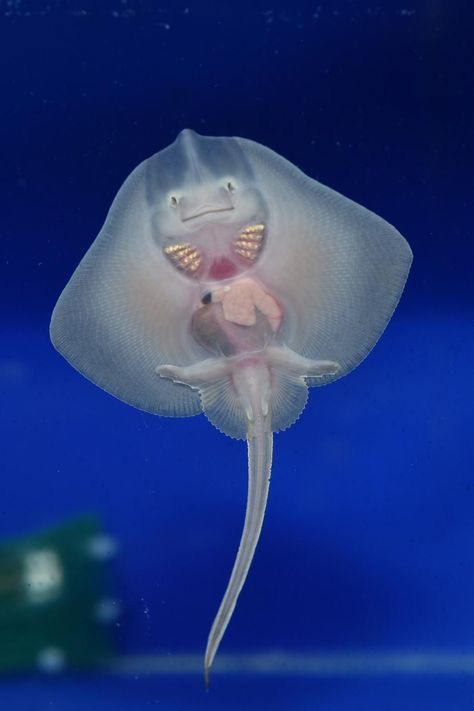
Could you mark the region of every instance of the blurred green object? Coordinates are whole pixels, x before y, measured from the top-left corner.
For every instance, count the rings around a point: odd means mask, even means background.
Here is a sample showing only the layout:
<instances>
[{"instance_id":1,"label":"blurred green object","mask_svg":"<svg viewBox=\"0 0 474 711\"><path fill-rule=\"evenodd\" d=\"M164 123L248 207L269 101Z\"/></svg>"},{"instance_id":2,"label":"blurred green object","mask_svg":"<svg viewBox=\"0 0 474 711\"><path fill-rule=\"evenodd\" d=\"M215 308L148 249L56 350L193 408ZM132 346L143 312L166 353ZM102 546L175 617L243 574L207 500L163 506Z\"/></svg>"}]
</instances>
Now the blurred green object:
<instances>
[{"instance_id":1,"label":"blurred green object","mask_svg":"<svg viewBox=\"0 0 474 711\"><path fill-rule=\"evenodd\" d=\"M113 652L110 624L118 610L115 602L104 596L105 575L104 562L115 553L115 541L102 533L97 519L92 516L84 516L39 533L0 544L0 673L37 669L46 672L59 672L66 668L89 668L97 666L110 658Z\"/></svg>"}]
</instances>

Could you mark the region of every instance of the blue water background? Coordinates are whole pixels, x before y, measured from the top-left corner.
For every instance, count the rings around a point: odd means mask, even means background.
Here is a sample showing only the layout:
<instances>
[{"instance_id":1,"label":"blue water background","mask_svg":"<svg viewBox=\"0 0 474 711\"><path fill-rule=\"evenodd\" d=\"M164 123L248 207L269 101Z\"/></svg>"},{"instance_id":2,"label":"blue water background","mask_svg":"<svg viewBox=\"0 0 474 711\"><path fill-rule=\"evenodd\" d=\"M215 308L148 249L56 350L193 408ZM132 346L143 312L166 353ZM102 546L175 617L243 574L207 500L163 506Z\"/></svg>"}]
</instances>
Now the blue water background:
<instances>
[{"instance_id":1,"label":"blue water background","mask_svg":"<svg viewBox=\"0 0 474 711\"><path fill-rule=\"evenodd\" d=\"M0 365L2 458L0 536L4 538L30 532L85 511L97 512L120 546L115 589L125 611L116 635L121 654L202 652L233 561L243 521L246 492L246 452L243 444L221 436L202 416L185 420L155 418L124 405L76 374L49 344L48 322L55 300L102 225L111 202L124 179L140 161L169 144L185 126L207 135L240 135L268 145L311 175L383 216L406 236L414 252L413 268L399 308L375 350L353 374L331 386L312 391L309 404L296 426L275 438L274 468L266 522L252 569L221 651L244 652L274 649L312 651L441 649L449 652L474 651L474 495L472 419L474 338L473 320L473 182L472 5L468 2L202 2L7 2L0 3L1 161ZM52 698L58 708L147 708L158 701L166 708L254 708L267 699L272 708L455 709L474 708L474 678L376 681L251 682L246 686L216 677L217 697L203 697L201 682L123 681L123 694L107 682L0 682L0 700L7 708L46 708Z\"/></svg>"}]
</instances>

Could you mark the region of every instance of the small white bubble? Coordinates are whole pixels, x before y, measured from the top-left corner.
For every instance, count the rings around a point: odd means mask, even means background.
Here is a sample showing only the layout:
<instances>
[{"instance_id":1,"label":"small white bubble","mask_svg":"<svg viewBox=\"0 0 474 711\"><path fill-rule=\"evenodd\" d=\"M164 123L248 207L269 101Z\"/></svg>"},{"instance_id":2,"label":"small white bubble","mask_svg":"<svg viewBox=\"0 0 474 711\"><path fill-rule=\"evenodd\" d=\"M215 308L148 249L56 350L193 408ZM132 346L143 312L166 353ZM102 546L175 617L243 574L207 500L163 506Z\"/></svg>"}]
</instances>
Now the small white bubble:
<instances>
[{"instance_id":1,"label":"small white bubble","mask_svg":"<svg viewBox=\"0 0 474 711\"><path fill-rule=\"evenodd\" d=\"M60 672L66 667L66 658L64 653L60 648L51 646L53 647L46 647L39 652L37 659L37 665L40 671L50 674L55 674Z\"/></svg>"},{"instance_id":2,"label":"small white bubble","mask_svg":"<svg viewBox=\"0 0 474 711\"><path fill-rule=\"evenodd\" d=\"M97 603L94 613L97 620L102 623L110 623L115 621L121 613L121 604L116 600L109 598L104 598Z\"/></svg>"},{"instance_id":3,"label":"small white bubble","mask_svg":"<svg viewBox=\"0 0 474 711\"><path fill-rule=\"evenodd\" d=\"M88 548L91 556L101 561L107 560L116 555L118 546L116 540L112 537L105 534L99 534L90 539Z\"/></svg>"}]
</instances>

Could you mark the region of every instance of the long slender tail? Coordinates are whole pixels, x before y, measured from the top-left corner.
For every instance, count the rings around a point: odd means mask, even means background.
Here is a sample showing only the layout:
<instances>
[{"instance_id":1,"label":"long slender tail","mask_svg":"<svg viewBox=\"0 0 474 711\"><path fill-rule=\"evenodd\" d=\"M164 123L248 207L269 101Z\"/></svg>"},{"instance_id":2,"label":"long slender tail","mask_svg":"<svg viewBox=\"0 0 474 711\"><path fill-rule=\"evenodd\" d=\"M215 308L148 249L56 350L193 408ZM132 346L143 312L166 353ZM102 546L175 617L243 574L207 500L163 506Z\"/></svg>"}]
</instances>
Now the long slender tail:
<instances>
[{"instance_id":1,"label":"long slender tail","mask_svg":"<svg viewBox=\"0 0 474 711\"><path fill-rule=\"evenodd\" d=\"M203 409L212 423L231 436L241 437L246 432L248 447L248 497L244 527L238 552L227 588L210 632L205 657L205 680L208 687L209 672L220 643L230 620L250 567L262 527L268 494L272 460L272 430L278 431L287 427L293 423L304 407L307 395L305 378L316 379L336 375L341 369L338 363L331 361L313 361L303 357L286 347L267 347L261 359L255 355L235 360L223 357L210 358L191 366L181 367L170 365L162 365L156 370L161 376L200 390Z\"/></svg>"},{"instance_id":2,"label":"long slender tail","mask_svg":"<svg viewBox=\"0 0 474 711\"><path fill-rule=\"evenodd\" d=\"M207 688L209 683L209 672L218 648L232 615L238 598L246 579L255 551L262 527L268 495L270 481L272 458L273 434L267 430L265 417L255 422L249 433L247 441L248 449L248 494L245 521L238 552L227 588L210 632L205 655L205 683Z\"/></svg>"}]
</instances>

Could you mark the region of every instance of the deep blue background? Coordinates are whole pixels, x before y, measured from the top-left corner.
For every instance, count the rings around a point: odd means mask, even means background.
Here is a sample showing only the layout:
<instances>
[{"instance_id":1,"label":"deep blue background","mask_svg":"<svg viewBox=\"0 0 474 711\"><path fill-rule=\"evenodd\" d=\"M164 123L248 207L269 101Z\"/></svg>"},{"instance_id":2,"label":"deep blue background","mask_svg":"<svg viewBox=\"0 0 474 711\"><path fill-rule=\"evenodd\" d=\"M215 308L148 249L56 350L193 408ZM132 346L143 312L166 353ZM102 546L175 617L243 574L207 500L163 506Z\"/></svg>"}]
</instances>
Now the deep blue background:
<instances>
[{"instance_id":1,"label":"deep blue background","mask_svg":"<svg viewBox=\"0 0 474 711\"><path fill-rule=\"evenodd\" d=\"M474 644L472 365L474 353L473 312L473 158L472 7L470 2L243 2L60 1L45 3L0 0L1 118L0 152L1 322L0 326L1 452L0 537L19 535L84 511L96 511L120 542L116 591L125 611L117 637L123 653L202 651L234 557L244 515L246 488L246 447L217 433L203 417L165 421L133 410L83 380L54 351L48 340L48 320L57 296L99 230L118 187L140 161L169 144L184 126L209 135L241 135L267 144L311 175L382 215L406 236L416 256L407 288L389 328L370 357L349 378L314 392L300 422L276 439L272 486L266 522L254 564L221 650L397 650L412 649L473 650ZM472 683L438 694L435 678L424 688L354 689L360 708L381 708L382 700L400 698L399 708L472 708ZM308 698L349 709L344 690L314 686ZM175 699L174 686L160 691L144 686L130 708L142 708L157 698ZM199 691L182 702L184 709L199 706Z\"/></svg>"}]
</instances>

